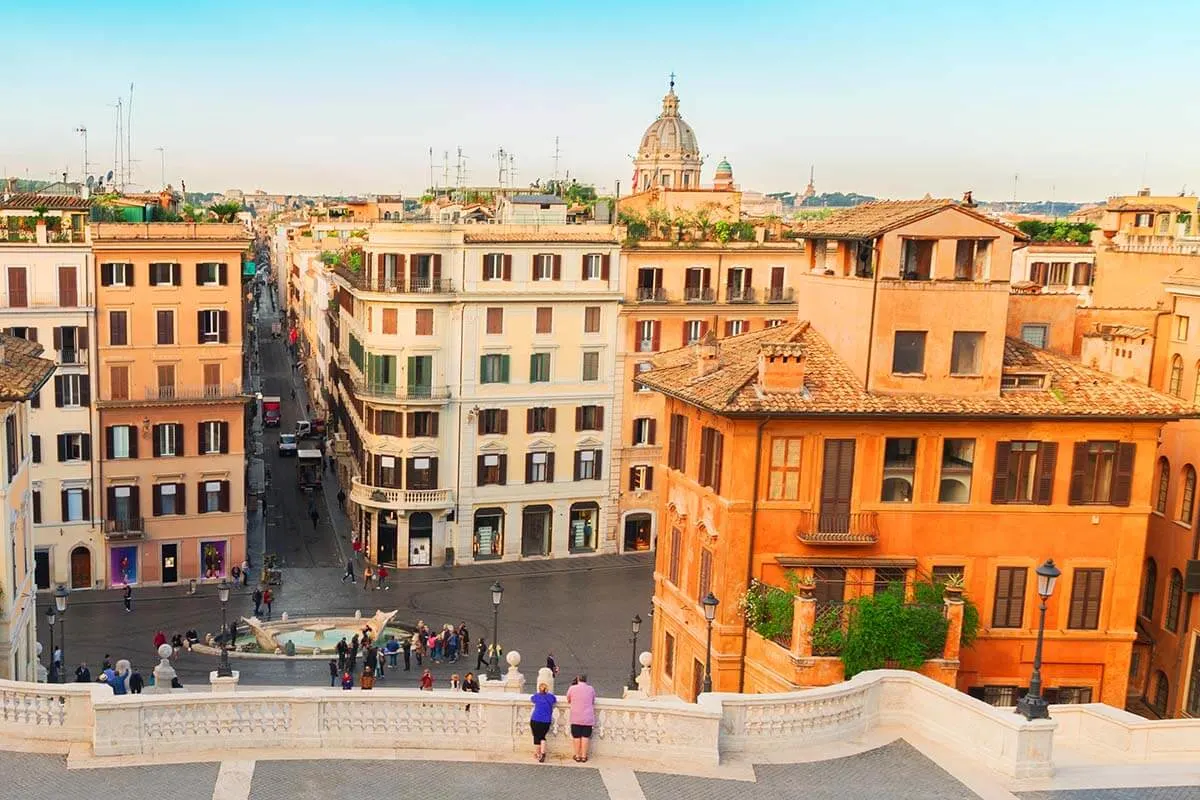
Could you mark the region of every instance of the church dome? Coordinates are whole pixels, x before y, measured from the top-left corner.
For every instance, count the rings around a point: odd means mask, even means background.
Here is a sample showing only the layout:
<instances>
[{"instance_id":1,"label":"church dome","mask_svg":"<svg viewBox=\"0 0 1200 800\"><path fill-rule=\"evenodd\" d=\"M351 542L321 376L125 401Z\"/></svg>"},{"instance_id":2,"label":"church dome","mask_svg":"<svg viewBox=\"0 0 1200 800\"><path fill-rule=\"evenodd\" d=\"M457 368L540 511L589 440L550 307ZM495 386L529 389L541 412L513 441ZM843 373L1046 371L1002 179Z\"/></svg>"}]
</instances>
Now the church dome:
<instances>
[{"instance_id":1,"label":"church dome","mask_svg":"<svg viewBox=\"0 0 1200 800\"><path fill-rule=\"evenodd\" d=\"M694 131L679 115L678 106L678 98L672 88L663 99L663 111L644 133L639 150L639 157L643 158L668 157L684 159L694 159L699 157L699 149Z\"/></svg>"},{"instance_id":2,"label":"church dome","mask_svg":"<svg viewBox=\"0 0 1200 800\"><path fill-rule=\"evenodd\" d=\"M727 175L732 176L732 168L730 164L727 160L723 159L716 167L716 173L718 176Z\"/></svg>"}]
</instances>

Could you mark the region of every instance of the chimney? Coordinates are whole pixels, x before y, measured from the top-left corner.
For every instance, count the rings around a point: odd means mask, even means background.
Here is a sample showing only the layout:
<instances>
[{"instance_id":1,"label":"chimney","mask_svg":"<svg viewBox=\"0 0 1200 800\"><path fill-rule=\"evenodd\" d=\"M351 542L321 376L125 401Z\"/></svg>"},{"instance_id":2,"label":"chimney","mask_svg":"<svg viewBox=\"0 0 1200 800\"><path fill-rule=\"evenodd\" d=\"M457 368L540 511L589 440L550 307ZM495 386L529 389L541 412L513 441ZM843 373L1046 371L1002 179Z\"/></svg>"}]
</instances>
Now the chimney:
<instances>
[{"instance_id":1,"label":"chimney","mask_svg":"<svg viewBox=\"0 0 1200 800\"><path fill-rule=\"evenodd\" d=\"M714 332L710 330L702 340L694 346L697 357L697 377L701 378L713 373L720 367L720 345Z\"/></svg>"},{"instance_id":2,"label":"chimney","mask_svg":"<svg viewBox=\"0 0 1200 800\"><path fill-rule=\"evenodd\" d=\"M975 208L977 205L973 199L973 192L969 190L964 193L962 201L962 206L969 208Z\"/></svg>"},{"instance_id":3,"label":"chimney","mask_svg":"<svg viewBox=\"0 0 1200 800\"><path fill-rule=\"evenodd\" d=\"M803 393L804 387L806 356L803 344L796 342L780 342L761 345L758 364L758 390L764 393Z\"/></svg>"}]
</instances>

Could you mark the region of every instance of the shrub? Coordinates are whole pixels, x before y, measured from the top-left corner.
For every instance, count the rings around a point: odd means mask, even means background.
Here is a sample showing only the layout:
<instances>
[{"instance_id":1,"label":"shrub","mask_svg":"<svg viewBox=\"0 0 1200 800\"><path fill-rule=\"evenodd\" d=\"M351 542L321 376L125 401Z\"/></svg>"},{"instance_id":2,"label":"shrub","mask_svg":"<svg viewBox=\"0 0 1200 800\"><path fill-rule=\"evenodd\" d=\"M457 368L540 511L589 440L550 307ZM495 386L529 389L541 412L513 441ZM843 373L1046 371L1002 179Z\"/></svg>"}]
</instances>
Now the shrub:
<instances>
[{"instance_id":1,"label":"shrub","mask_svg":"<svg viewBox=\"0 0 1200 800\"><path fill-rule=\"evenodd\" d=\"M752 582L749 588L739 600L739 608L748 625L763 638L780 643L790 643L794 613L795 583L795 576L789 572L789 588L785 589L756 581Z\"/></svg>"}]
</instances>

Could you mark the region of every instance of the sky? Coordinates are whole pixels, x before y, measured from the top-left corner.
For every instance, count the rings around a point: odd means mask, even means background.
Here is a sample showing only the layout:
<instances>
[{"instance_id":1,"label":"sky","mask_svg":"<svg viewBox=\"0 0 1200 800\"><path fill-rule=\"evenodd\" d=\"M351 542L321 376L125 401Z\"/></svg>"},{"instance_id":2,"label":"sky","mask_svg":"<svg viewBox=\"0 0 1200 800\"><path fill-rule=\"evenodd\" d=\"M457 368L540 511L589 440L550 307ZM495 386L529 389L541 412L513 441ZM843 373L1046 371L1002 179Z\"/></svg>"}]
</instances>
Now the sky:
<instances>
[{"instance_id":1,"label":"sky","mask_svg":"<svg viewBox=\"0 0 1200 800\"><path fill-rule=\"evenodd\" d=\"M464 152L468 184L495 184L499 148L514 154L519 183L552 176L557 136L560 172L610 191L632 177L631 154L660 109L671 71L676 73L681 113L697 132L707 182L720 158L728 158L741 188L762 191L802 191L813 166L818 191L857 192L881 197L958 196L971 189L976 199L1090 201L1151 186L1157 193L1200 192L1196 53L1200 53L1200 10L1194 0L991 2L760 0L745 3L543 0L443 4L402 0L196 0L177 2L130 0L5 0L0 60L0 174L46 179L83 171L81 125L87 126L89 173L112 169L116 103L134 83L131 138L135 182L156 188L162 179L191 191L256 190L292 193L421 193L430 182L430 148L438 183L447 150L453 183L457 148Z\"/></svg>"}]
</instances>

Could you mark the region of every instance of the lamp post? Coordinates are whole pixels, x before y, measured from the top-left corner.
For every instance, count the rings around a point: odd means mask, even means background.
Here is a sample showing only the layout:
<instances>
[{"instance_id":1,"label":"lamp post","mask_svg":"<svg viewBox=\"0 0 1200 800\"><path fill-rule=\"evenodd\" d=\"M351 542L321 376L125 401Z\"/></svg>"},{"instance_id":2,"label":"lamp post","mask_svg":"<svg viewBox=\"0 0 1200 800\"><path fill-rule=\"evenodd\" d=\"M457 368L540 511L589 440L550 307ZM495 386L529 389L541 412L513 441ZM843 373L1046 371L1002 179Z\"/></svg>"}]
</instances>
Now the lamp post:
<instances>
[{"instance_id":1,"label":"lamp post","mask_svg":"<svg viewBox=\"0 0 1200 800\"><path fill-rule=\"evenodd\" d=\"M632 640L631 665L630 678L628 686L629 690L637 690L637 643L638 635L642 622L640 615L635 615L631 621L632 635Z\"/></svg>"},{"instance_id":2,"label":"lamp post","mask_svg":"<svg viewBox=\"0 0 1200 800\"><path fill-rule=\"evenodd\" d=\"M54 653L55 651L54 642L54 627L56 620L55 610L53 606L47 606L45 614L49 629L50 663L48 675L48 682L53 683L59 683L58 671L55 667Z\"/></svg>"},{"instance_id":3,"label":"lamp post","mask_svg":"<svg viewBox=\"0 0 1200 800\"><path fill-rule=\"evenodd\" d=\"M501 676L498 655L498 611L502 600L503 588L497 579L490 588L493 607L493 628L492 651L486 677L490 680L499 680Z\"/></svg>"},{"instance_id":4,"label":"lamp post","mask_svg":"<svg viewBox=\"0 0 1200 800\"><path fill-rule=\"evenodd\" d=\"M1039 626L1033 668L1028 691L1017 703L1017 712L1023 715L1028 720L1049 719L1048 704L1041 693L1041 668L1047 599L1052 595L1057 580L1061 573L1052 560L1048 559L1045 563L1036 568L1037 582L1037 590L1041 599L1039 617Z\"/></svg>"},{"instance_id":5,"label":"lamp post","mask_svg":"<svg viewBox=\"0 0 1200 800\"><path fill-rule=\"evenodd\" d=\"M710 693L712 689L711 662L711 651L712 627L719 601L710 590L702 600L703 611L707 624L707 633L705 667L703 687L703 693Z\"/></svg>"},{"instance_id":6,"label":"lamp post","mask_svg":"<svg viewBox=\"0 0 1200 800\"><path fill-rule=\"evenodd\" d=\"M65 656L65 615L69 591L64 584L59 584L54 591L54 601L60 628L59 646L63 653L63 668L59 670L59 683L65 683L65 676L63 672L65 668L66 661ZM53 651L51 657L53 661Z\"/></svg>"},{"instance_id":7,"label":"lamp post","mask_svg":"<svg viewBox=\"0 0 1200 800\"><path fill-rule=\"evenodd\" d=\"M226 608L230 593L230 586L223 578L217 586L222 615L222 642L221 655L217 673L217 677L232 677L232 673L228 659L228 630L226 622Z\"/></svg>"}]
</instances>

